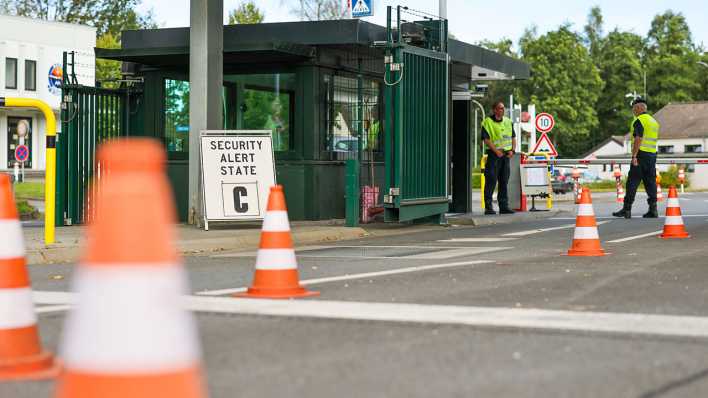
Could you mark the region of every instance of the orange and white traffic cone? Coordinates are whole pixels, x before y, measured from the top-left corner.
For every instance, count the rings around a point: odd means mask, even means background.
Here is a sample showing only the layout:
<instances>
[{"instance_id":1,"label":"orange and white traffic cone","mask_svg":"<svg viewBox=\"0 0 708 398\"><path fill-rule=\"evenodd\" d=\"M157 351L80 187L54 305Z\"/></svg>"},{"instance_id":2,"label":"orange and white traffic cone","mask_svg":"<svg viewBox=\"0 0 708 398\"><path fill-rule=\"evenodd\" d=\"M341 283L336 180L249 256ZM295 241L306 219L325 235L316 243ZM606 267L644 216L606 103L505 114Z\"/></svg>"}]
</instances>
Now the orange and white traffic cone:
<instances>
[{"instance_id":1,"label":"orange and white traffic cone","mask_svg":"<svg viewBox=\"0 0 708 398\"><path fill-rule=\"evenodd\" d=\"M317 296L319 292L305 290L300 284L296 258L289 223L284 193L281 185L271 186L268 202L267 211L264 219L252 286L246 292L234 294L238 297L265 298L279 299L300 297Z\"/></svg>"},{"instance_id":2,"label":"orange and white traffic cone","mask_svg":"<svg viewBox=\"0 0 708 398\"><path fill-rule=\"evenodd\" d=\"M606 254L601 246L593 207L589 188L584 187L582 191L581 201L577 208L576 225L572 245L568 252L568 256L603 256Z\"/></svg>"},{"instance_id":3,"label":"orange and white traffic cone","mask_svg":"<svg viewBox=\"0 0 708 398\"><path fill-rule=\"evenodd\" d=\"M0 380L40 379L54 377L58 370L53 356L42 348L37 326L37 321L26 263L23 236L9 176L0 172L0 237L0 298Z\"/></svg>"},{"instance_id":4,"label":"orange and white traffic cone","mask_svg":"<svg viewBox=\"0 0 708 398\"><path fill-rule=\"evenodd\" d=\"M674 238L689 238L690 236L685 229L685 226L682 217L679 200L675 186L671 186L669 190L669 194L666 212L665 222L663 232L660 237L665 239Z\"/></svg>"},{"instance_id":5,"label":"orange and white traffic cone","mask_svg":"<svg viewBox=\"0 0 708 398\"><path fill-rule=\"evenodd\" d=\"M625 195L625 194L624 190L622 186L619 186L618 191L617 199L617 203L624 203Z\"/></svg>"},{"instance_id":6,"label":"orange and white traffic cone","mask_svg":"<svg viewBox=\"0 0 708 398\"><path fill-rule=\"evenodd\" d=\"M663 202L664 200L664 198L661 185L659 184L661 183L657 183L657 192L656 196L657 198L657 202Z\"/></svg>"},{"instance_id":7,"label":"orange and white traffic cone","mask_svg":"<svg viewBox=\"0 0 708 398\"><path fill-rule=\"evenodd\" d=\"M113 140L99 148L98 158L108 172L103 173L95 197L96 215L87 229L87 247L73 282L79 299L66 322L61 348L65 370L58 380L55 398L152 398L159 397L182 398L199 398L205 396L201 377L200 350L194 318L182 305L182 295L187 292L187 279L176 249L175 211L169 186L165 174L165 151L158 142L145 138Z\"/></svg>"}]
</instances>

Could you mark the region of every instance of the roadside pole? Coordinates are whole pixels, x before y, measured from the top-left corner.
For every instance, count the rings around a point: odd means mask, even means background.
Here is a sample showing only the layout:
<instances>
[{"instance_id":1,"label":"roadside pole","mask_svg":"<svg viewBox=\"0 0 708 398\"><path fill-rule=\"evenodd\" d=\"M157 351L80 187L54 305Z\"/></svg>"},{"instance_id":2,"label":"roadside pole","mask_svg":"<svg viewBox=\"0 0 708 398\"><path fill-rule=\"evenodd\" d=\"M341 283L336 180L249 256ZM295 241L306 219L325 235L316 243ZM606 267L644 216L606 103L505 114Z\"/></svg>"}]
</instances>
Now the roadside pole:
<instances>
[{"instance_id":1,"label":"roadside pole","mask_svg":"<svg viewBox=\"0 0 708 398\"><path fill-rule=\"evenodd\" d=\"M56 197L55 193L56 189L56 118L51 108L43 101L36 99L5 97L0 97L0 106L15 107L26 107L38 109L43 113L46 123L46 130L45 134L46 138L45 161L45 197L44 240L46 245L55 243L55 201Z\"/></svg>"}]
</instances>

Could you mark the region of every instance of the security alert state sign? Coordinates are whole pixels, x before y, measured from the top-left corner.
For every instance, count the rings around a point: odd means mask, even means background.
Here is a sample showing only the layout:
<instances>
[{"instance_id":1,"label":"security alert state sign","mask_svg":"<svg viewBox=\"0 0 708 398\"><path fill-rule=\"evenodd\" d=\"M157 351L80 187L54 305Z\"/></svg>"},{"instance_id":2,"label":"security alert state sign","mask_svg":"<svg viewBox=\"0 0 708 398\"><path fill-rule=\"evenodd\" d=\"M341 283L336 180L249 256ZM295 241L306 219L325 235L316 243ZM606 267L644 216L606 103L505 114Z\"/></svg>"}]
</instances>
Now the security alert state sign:
<instances>
[{"instance_id":1,"label":"security alert state sign","mask_svg":"<svg viewBox=\"0 0 708 398\"><path fill-rule=\"evenodd\" d=\"M205 225L208 229L208 221L254 220L263 219L266 210L269 190L275 183L274 159L270 130L256 131L235 130L237 131L202 131L201 136L201 158Z\"/></svg>"}]
</instances>

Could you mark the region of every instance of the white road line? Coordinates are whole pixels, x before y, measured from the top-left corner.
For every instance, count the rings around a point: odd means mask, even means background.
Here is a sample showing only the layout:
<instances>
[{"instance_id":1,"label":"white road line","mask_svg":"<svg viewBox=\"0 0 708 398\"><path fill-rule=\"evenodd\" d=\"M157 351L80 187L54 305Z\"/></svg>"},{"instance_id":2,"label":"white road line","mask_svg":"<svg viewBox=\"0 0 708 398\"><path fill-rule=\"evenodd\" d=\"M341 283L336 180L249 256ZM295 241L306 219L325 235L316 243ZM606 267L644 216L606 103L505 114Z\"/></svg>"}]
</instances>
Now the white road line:
<instances>
[{"instance_id":1,"label":"white road line","mask_svg":"<svg viewBox=\"0 0 708 398\"><path fill-rule=\"evenodd\" d=\"M516 240L518 238L509 238L487 237L481 238L455 238L443 240L436 241L438 242L461 243L486 243L503 242Z\"/></svg>"},{"instance_id":2,"label":"white road line","mask_svg":"<svg viewBox=\"0 0 708 398\"><path fill-rule=\"evenodd\" d=\"M526 236L538 233L573 228L577 225L573 224L566 225L555 227L545 228L532 230L524 231L509 233L501 235L502 236L510 236L517 237ZM609 220L605 221L597 222L597 225L601 225L610 222Z\"/></svg>"},{"instance_id":3,"label":"white road line","mask_svg":"<svg viewBox=\"0 0 708 398\"><path fill-rule=\"evenodd\" d=\"M270 316L297 317L433 324L447 324L480 327L564 331L569 332L667 336L697 338L708 338L708 317L660 315L629 313L580 312L555 310L433 305L377 303L333 301L239 299L223 297L184 296L186 309L198 312ZM55 304L60 301L66 304L74 301L75 294L58 292L35 292L35 302Z\"/></svg>"},{"instance_id":4,"label":"white road line","mask_svg":"<svg viewBox=\"0 0 708 398\"><path fill-rule=\"evenodd\" d=\"M653 236L655 236L660 234L664 231L656 231L654 232L649 233L633 236L627 237L625 238L608 241L606 242L609 243L620 243L624 242L643 238Z\"/></svg>"},{"instance_id":5,"label":"white road line","mask_svg":"<svg viewBox=\"0 0 708 398\"><path fill-rule=\"evenodd\" d=\"M71 307L71 305L46 305L48 306L35 307L35 312L39 314L44 313L59 312L69 310Z\"/></svg>"},{"instance_id":6,"label":"white road line","mask_svg":"<svg viewBox=\"0 0 708 398\"><path fill-rule=\"evenodd\" d=\"M608 220L621 219L621 218L610 216L596 216L597 221L598 220ZM708 217L708 214L684 214L681 216L686 217ZM577 218L573 217L555 217L553 218L548 219L550 220L574 220ZM640 213L640 215L636 215L632 217L634 218L642 218ZM663 218L666 216L664 215L659 215L659 218Z\"/></svg>"},{"instance_id":7,"label":"white road line","mask_svg":"<svg viewBox=\"0 0 708 398\"><path fill-rule=\"evenodd\" d=\"M420 266L401 268L383 271L379 271L339 276L318 278L300 281L301 285L310 285L334 282L359 279L370 278L422 271L481 264L493 263L493 261L487 260L476 260L470 261ZM196 295L207 296L216 296L225 295L243 292L248 289L243 287L237 288L213 290L197 292Z\"/></svg>"},{"instance_id":8,"label":"white road line","mask_svg":"<svg viewBox=\"0 0 708 398\"><path fill-rule=\"evenodd\" d=\"M624 313L579 312L553 310L488 307L474 307L412 304L371 303L359 302L238 299L218 297L204 297L190 296L187 301L188 308L194 311L205 312L270 316L299 317L434 324L448 324L484 327L587 332L600 333L630 334L708 338L708 317L659 315Z\"/></svg>"}]
</instances>

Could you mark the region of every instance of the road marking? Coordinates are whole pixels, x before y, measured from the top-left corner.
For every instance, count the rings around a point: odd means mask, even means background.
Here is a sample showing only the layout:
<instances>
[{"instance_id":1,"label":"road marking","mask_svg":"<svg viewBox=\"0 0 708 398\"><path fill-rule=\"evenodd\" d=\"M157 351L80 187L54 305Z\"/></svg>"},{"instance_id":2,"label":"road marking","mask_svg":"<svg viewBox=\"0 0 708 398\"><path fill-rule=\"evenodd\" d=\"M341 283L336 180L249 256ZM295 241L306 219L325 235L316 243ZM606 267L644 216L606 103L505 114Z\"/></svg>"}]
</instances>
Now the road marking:
<instances>
[{"instance_id":1,"label":"road marking","mask_svg":"<svg viewBox=\"0 0 708 398\"><path fill-rule=\"evenodd\" d=\"M193 311L268 316L300 317L433 324L450 324L483 327L569 331L603 333L653 335L681 337L694 337L708 338L708 318L704 317L620 313L580 312L553 310L488 307L475 307L432 305L326 301L237 299L218 297L202 297L192 296L187 299L187 307Z\"/></svg>"},{"instance_id":2,"label":"road marking","mask_svg":"<svg viewBox=\"0 0 708 398\"><path fill-rule=\"evenodd\" d=\"M609 243L620 243L624 242L643 238L653 236L655 236L660 234L664 231L656 231L654 232L649 233L633 236L627 237L625 238L608 241L606 242Z\"/></svg>"},{"instance_id":3,"label":"road marking","mask_svg":"<svg viewBox=\"0 0 708 398\"><path fill-rule=\"evenodd\" d=\"M503 242L516 240L518 238L509 238L487 237L482 238L455 238L443 240L436 241L438 242L461 243L486 243Z\"/></svg>"},{"instance_id":4,"label":"road marking","mask_svg":"<svg viewBox=\"0 0 708 398\"><path fill-rule=\"evenodd\" d=\"M446 246L339 246L310 246L295 251L298 258L336 258L359 259L400 259L439 260L465 256L472 256L497 251L512 249L511 247L463 247L465 248ZM327 249L333 250L338 249L348 249L419 249L430 250L426 253L410 254L401 254L394 256L375 256L343 254L307 254L313 251ZM242 252L237 253L213 255L212 258L256 257L258 252Z\"/></svg>"},{"instance_id":5,"label":"road marking","mask_svg":"<svg viewBox=\"0 0 708 398\"><path fill-rule=\"evenodd\" d=\"M39 314L44 313L59 312L69 310L71 307L71 305L48 305L46 306L36 307L35 312Z\"/></svg>"},{"instance_id":6,"label":"road marking","mask_svg":"<svg viewBox=\"0 0 708 398\"><path fill-rule=\"evenodd\" d=\"M448 268L472 265L485 264L495 262L488 260L476 260L470 261L422 266L418 266L371 272L339 276L318 278L300 281L300 285L310 285L343 281L393 275L406 273ZM225 295L243 292L248 289L244 287L239 288L234 288L196 292L197 295L206 296L216 296Z\"/></svg>"},{"instance_id":7,"label":"road marking","mask_svg":"<svg viewBox=\"0 0 708 398\"><path fill-rule=\"evenodd\" d=\"M516 237L532 235L533 234L551 231L574 228L577 225L573 224L566 225L555 227L545 228L525 231L509 233L500 236L512 236ZM597 222L597 225L601 225L610 222L609 220L607 221Z\"/></svg>"},{"instance_id":8,"label":"road marking","mask_svg":"<svg viewBox=\"0 0 708 398\"><path fill-rule=\"evenodd\" d=\"M342 301L239 299L226 297L183 296L186 309L198 312L285 317L295 317L431 324L446 324L479 327L531 330L550 330L570 332L665 336L699 338L708 338L708 317L660 315L629 313L613 313L491 307L476 307L433 305L377 303ZM75 294L60 292L34 292L36 302L54 304L60 301L64 304L73 303Z\"/></svg>"},{"instance_id":9,"label":"road marking","mask_svg":"<svg viewBox=\"0 0 708 398\"><path fill-rule=\"evenodd\" d=\"M620 217L608 216L596 216L595 218L599 220L608 220L621 219ZM708 214L684 214L681 216L686 217L708 217ZM555 217L553 218L548 219L550 220L574 220L577 218L573 217ZM635 218L640 218L641 220L642 216L640 215L636 215L632 217ZM659 215L659 218L665 218L665 215ZM600 223L597 224L600 225Z\"/></svg>"}]
</instances>

